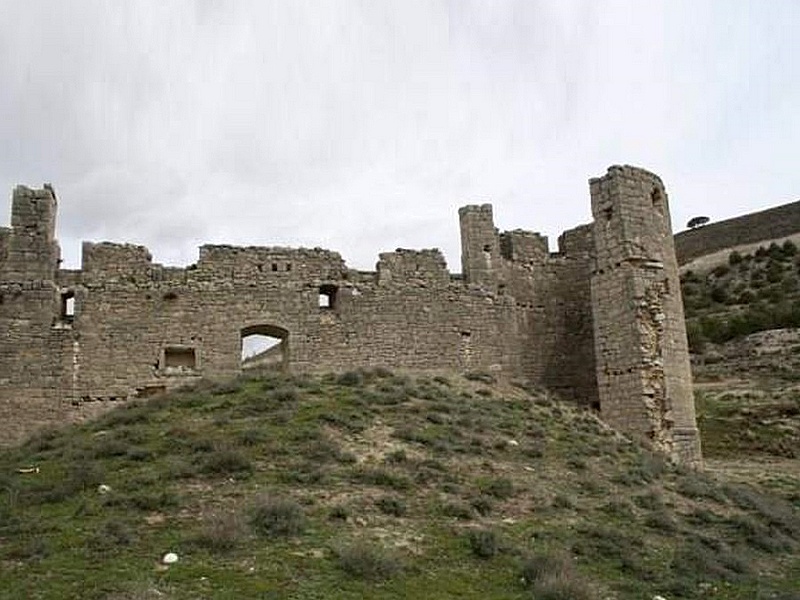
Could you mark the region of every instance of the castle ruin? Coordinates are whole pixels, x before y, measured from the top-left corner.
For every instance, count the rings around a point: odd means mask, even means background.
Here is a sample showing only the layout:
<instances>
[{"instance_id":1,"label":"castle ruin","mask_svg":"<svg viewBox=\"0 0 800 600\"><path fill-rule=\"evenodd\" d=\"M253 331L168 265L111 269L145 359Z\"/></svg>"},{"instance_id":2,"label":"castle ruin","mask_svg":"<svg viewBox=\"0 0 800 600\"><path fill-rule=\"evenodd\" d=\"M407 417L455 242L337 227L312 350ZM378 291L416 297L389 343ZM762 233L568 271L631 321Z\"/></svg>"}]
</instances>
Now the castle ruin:
<instances>
[{"instance_id":1,"label":"castle ruin","mask_svg":"<svg viewBox=\"0 0 800 600\"><path fill-rule=\"evenodd\" d=\"M295 371L346 369L365 365L418 370L488 371L502 377L525 379L596 409L613 427L647 439L678 462L699 466L701 459L676 258L665 189L659 177L633 166L612 166L604 176L590 181L593 222L561 234L558 253L550 253L546 237L520 230L497 232L490 204L460 208L462 275L450 274L439 250L398 250L381 254L374 273L349 269L338 253L326 250L202 245L197 263L182 269L154 264L146 247L112 243L83 243L81 270L60 269L60 248L55 238L56 196L50 185L36 191L19 185L13 192L11 227L0 229L0 445L13 444L43 425L81 420L127 399L155 394L197 379L235 376L253 364L276 363ZM253 358L242 361L242 344L253 334L274 338L277 345Z\"/></svg>"}]
</instances>

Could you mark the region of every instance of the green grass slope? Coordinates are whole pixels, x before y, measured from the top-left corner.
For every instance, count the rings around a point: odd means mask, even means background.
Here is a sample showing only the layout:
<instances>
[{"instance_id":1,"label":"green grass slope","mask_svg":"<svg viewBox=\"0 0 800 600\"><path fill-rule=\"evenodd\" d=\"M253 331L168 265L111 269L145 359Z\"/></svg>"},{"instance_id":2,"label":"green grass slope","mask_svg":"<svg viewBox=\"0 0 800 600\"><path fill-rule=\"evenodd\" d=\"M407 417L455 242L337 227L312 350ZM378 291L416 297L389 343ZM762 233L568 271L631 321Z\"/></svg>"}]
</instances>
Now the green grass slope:
<instances>
[{"instance_id":1,"label":"green grass slope","mask_svg":"<svg viewBox=\"0 0 800 600\"><path fill-rule=\"evenodd\" d=\"M176 598L354 598L570 599L617 598L797 598L800 587L800 523L797 495L778 498L759 489L677 469L601 424L590 412L581 412L540 392L494 383L486 376L469 378L398 375L379 370L316 377L267 374L224 384L201 384L192 390L122 407L91 423L41 435L24 446L0 452L0 598ZM178 562L163 565L163 555L177 553Z\"/></svg>"},{"instance_id":2,"label":"green grass slope","mask_svg":"<svg viewBox=\"0 0 800 600\"><path fill-rule=\"evenodd\" d=\"M736 251L730 253L726 262L704 271L685 270L680 277L690 348L695 352L702 352L707 342L719 344L760 331L800 326L800 255L795 244L788 240L781 245L773 243L767 247L761 246L752 254L743 255Z\"/></svg>"}]
</instances>

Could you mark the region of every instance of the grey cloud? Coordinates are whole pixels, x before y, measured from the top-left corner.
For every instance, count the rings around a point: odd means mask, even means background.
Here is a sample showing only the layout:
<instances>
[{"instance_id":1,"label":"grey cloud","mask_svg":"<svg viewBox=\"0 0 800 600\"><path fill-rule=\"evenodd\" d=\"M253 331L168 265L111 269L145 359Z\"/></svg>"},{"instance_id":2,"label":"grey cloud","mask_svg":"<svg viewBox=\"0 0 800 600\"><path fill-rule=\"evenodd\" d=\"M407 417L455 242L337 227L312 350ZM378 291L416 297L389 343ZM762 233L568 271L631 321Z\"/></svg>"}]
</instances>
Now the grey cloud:
<instances>
[{"instance_id":1,"label":"grey cloud","mask_svg":"<svg viewBox=\"0 0 800 600\"><path fill-rule=\"evenodd\" d=\"M460 269L456 208L464 203L493 201L499 227L540 229L551 237L589 218L587 180L617 161L639 164L662 175L670 189L675 223L680 225L695 212L719 217L797 198L800 180L791 152L800 138L798 41L791 26L800 16L796 3L660 2L449 1L247 2L193 1L116 3L86 0L48 3L0 1L0 188L52 181L60 195L60 234L67 263L77 264L80 239L128 240L149 245L157 261L192 263L198 242L326 246L341 252L351 265L370 269L380 252L400 246L443 248L452 271Z\"/></svg>"}]
</instances>

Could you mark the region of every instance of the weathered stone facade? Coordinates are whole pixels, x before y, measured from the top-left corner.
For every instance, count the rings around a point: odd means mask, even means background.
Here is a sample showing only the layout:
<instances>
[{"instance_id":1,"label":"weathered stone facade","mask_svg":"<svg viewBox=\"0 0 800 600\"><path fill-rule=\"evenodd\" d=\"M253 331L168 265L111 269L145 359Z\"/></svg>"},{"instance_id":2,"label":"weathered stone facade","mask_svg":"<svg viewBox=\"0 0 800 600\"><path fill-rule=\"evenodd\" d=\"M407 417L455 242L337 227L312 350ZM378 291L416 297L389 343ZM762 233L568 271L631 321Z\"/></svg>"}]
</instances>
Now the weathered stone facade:
<instances>
[{"instance_id":1,"label":"weathered stone facade","mask_svg":"<svg viewBox=\"0 0 800 600\"><path fill-rule=\"evenodd\" d=\"M13 443L43 424L79 420L131 397L147 395L202 377L232 377L250 364L279 361L292 370L322 370L372 366L415 369L488 370L501 376L524 378L596 408L614 425L648 438L677 459L695 465L701 459L694 419L687 347L666 195L658 177L634 167L611 167L605 177L591 182L594 223L570 230L559 237L559 252L550 254L546 238L526 231L497 232L490 204L460 209L463 275L451 275L439 250L399 250L380 254L375 272L349 270L338 253L325 250L264 247L202 246L197 264L181 269L154 264L146 248L127 244L84 243L81 270L59 269L60 249L55 239L56 197L49 185L38 191L18 186L13 194L11 228L0 228L0 419L0 444ZM266 334L282 341L259 360L242 362L242 339L251 334Z\"/></svg>"}]
</instances>

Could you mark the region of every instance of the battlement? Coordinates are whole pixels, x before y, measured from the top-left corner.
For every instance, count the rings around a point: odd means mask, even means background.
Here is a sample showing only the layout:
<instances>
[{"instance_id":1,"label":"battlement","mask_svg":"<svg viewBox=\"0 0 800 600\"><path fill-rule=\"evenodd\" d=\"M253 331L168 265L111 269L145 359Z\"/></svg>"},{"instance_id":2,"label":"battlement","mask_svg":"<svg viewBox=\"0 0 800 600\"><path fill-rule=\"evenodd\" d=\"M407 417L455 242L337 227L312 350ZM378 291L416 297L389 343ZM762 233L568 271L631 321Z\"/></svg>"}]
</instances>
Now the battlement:
<instances>
[{"instance_id":1,"label":"battlement","mask_svg":"<svg viewBox=\"0 0 800 600\"><path fill-rule=\"evenodd\" d=\"M13 443L43 424L84 419L128 398L151 395L199 378L230 377L255 366L307 371L376 366L421 370L488 371L499 377L527 379L592 408L620 428L646 438L682 463L698 464L700 457L666 193L660 178L640 168L614 166L602 177L590 181L594 221L562 233L558 252L550 253L546 236L526 230L497 231L490 203L459 208L462 276L451 275L439 249L380 252L374 273L350 270L337 252L316 248L201 246L197 263L183 268L158 265L144 245L84 242L81 270L59 270L59 247L54 237L57 202L52 188L14 190L11 227L0 229L0 337L7 341L0 349L0 444ZM266 344L254 357L252 350Z\"/></svg>"}]
</instances>

